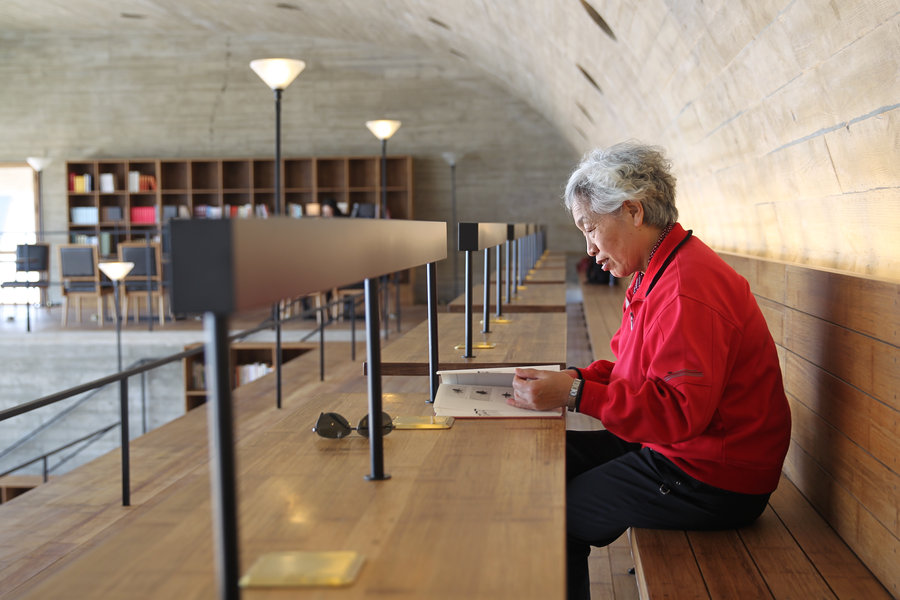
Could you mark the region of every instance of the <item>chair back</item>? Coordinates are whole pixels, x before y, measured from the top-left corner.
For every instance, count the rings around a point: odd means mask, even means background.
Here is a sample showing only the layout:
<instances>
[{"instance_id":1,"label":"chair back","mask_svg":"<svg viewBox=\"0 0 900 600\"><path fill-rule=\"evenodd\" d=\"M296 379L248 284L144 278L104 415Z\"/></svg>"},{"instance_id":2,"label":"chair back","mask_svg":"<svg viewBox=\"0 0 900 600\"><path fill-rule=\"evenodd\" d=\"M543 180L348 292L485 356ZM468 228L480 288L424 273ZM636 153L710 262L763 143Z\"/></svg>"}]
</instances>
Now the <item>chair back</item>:
<instances>
[{"instance_id":1,"label":"chair back","mask_svg":"<svg viewBox=\"0 0 900 600\"><path fill-rule=\"evenodd\" d=\"M161 270L162 272L160 246L158 242L150 242L137 241L133 242L121 242L118 246L119 260L133 263L134 267L125 279L126 290L146 290L148 278L152 289L158 289L161 282Z\"/></svg>"},{"instance_id":2,"label":"chair back","mask_svg":"<svg viewBox=\"0 0 900 600\"><path fill-rule=\"evenodd\" d=\"M21 244L16 246L16 271L21 272L45 272L49 270L49 244L43 243L36 243L34 244Z\"/></svg>"},{"instance_id":3,"label":"chair back","mask_svg":"<svg viewBox=\"0 0 900 600\"><path fill-rule=\"evenodd\" d=\"M119 243L119 260L134 263L134 267L126 278L132 279L138 277L145 278L149 274L152 278L156 278L158 273L158 265L159 259L158 244L154 243L147 245L142 244L138 245L133 245L130 243Z\"/></svg>"},{"instance_id":4,"label":"chair back","mask_svg":"<svg viewBox=\"0 0 900 600\"><path fill-rule=\"evenodd\" d=\"M96 246L85 244L64 244L59 246L61 277L64 293L72 291L79 292L90 292L99 290L100 280L100 274L98 266L98 252Z\"/></svg>"}]
</instances>

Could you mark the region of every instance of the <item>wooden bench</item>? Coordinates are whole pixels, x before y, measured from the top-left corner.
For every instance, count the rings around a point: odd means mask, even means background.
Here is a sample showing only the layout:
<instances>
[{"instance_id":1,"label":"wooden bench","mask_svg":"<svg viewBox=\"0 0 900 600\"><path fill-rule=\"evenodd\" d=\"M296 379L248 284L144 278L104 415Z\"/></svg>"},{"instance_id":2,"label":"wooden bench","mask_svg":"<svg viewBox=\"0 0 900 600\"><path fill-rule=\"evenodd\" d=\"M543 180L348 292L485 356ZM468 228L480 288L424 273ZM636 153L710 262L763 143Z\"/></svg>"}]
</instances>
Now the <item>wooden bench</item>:
<instances>
[{"instance_id":1,"label":"wooden bench","mask_svg":"<svg viewBox=\"0 0 900 600\"><path fill-rule=\"evenodd\" d=\"M723 253L722 257L750 282L778 347L793 423L791 444L784 468L784 476L765 513L755 524L744 529L716 532L665 531L636 529L629 531L641 598L846 598L888 598L900 596L900 471L897 467L900 436L897 414L900 409L900 286L897 282L879 281L836 272ZM602 310L611 311L594 294L585 294L585 315L594 339L604 339Z\"/></svg>"}]
</instances>

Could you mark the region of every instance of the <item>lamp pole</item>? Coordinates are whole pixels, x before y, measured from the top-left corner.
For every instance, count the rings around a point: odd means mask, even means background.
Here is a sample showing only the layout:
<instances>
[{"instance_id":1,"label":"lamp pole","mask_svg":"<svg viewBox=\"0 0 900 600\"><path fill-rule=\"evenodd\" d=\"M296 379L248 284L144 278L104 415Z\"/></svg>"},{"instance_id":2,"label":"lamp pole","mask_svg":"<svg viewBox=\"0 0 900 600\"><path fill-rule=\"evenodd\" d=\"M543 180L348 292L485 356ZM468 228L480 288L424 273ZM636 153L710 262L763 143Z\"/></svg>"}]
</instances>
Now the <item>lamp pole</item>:
<instances>
[{"instance_id":1,"label":"lamp pole","mask_svg":"<svg viewBox=\"0 0 900 600\"><path fill-rule=\"evenodd\" d=\"M380 140L382 152L381 161L381 195L380 218L387 218L387 177L386 154L387 141L401 126L401 121L384 119L367 121L366 126L376 138ZM386 274L382 279L384 291L384 301L382 307L382 312L384 324L384 336L386 340L389 335L389 300L388 278ZM399 318L400 310L398 293L397 303L398 327L399 331Z\"/></svg>"},{"instance_id":2,"label":"lamp pole","mask_svg":"<svg viewBox=\"0 0 900 600\"><path fill-rule=\"evenodd\" d=\"M281 156L281 103L282 93L305 68L305 62L300 60L281 58L268 58L255 60L250 62L250 68L274 91L275 107L275 140L274 187L273 215L278 216L282 215ZM275 303L272 310L275 334L275 344L276 406L280 409L282 405L281 346L281 334L280 303Z\"/></svg>"},{"instance_id":3,"label":"lamp pole","mask_svg":"<svg viewBox=\"0 0 900 600\"><path fill-rule=\"evenodd\" d=\"M122 503L124 507L130 505L129 433L127 378L123 378L119 380L120 388L120 425L121 447L122 477ZM114 262L99 263L97 267L113 282L114 290L114 309L116 325L117 349L117 372L122 373L121 319L120 310L119 284L134 267L134 262Z\"/></svg>"},{"instance_id":4,"label":"lamp pole","mask_svg":"<svg viewBox=\"0 0 900 600\"><path fill-rule=\"evenodd\" d=\"M458 298L458 231L457 210L456 187L456 168L457 156L455 153L447 152L442 155L444 159L450 166L451 182L451 236L453 240L452 258L453 274L453 299Z\"/></svg>"}]
</instances>

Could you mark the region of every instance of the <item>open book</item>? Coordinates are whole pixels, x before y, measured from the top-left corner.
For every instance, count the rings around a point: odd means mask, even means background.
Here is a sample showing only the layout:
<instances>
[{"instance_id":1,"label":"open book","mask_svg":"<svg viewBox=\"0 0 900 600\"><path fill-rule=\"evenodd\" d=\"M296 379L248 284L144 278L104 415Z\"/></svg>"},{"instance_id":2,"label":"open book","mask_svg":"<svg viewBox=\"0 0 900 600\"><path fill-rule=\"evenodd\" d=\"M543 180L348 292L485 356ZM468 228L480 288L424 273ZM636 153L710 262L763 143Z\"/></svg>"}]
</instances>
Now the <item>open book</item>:
<instances>
[{"instance_id":1,"label":"open book","mask_svg":"<svg viewBox=\"0 0 900 600\"><path fill-rule=\"evenodd\" d=\"M549 411L536 411L515 407L506 403L513 393L512 383L516 367L500 367L502 368L438 371L441 381L434 401L434 412L436 416L453 416L459 418L493 417L498 418L514 418L559 417L562 413L562 408ZM527 367L538 369L558 371L559 365Z\"/></svg>"}]
</instances>

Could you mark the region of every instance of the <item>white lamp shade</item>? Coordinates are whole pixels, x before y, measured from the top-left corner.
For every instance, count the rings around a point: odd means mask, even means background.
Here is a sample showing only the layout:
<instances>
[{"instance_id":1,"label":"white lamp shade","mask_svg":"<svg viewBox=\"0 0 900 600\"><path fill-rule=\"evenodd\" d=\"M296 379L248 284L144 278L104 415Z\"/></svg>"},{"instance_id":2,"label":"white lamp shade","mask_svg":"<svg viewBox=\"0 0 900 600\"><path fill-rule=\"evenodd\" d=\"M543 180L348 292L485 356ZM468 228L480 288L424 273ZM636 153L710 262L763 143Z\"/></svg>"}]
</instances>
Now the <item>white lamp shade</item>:
<instances>
[{"instance_id":1,"label":"white lamp shade","mask_svg":"<svg viewBox=\"0 0 900 600\"><path fill-rule=\"evenodd\" d=\"M267 58L254 60L250 62L250 66L265 83L273 90L285 90L293 81L304 69L306 65L304 61L292 59L280 58Z\"/></svg>"},{"instance_id":2,"label":"white lamp shade","mask_svg":"<svg viewBox=\"0 0 900 600\"><path fill-rule=\"evenodd\" d=\"M442 156L449 166L454 167L457 161L457 154L450 152L446 152L442 154Z\"/></svg>"},{"instance_id":3,"label":"white lamp shade","mask_svg":"<svg viewBox=\"0 0 900 600\"><path fill-rule=\"evenodd\" d=\"M35 171L39 173L51 163L52 159L48 157L28 157L26 161Z\"/></svg>"},{"instance_id":4,"label":"white lamp shade","mask_svg":"<svg viewBox=\"0 0 900 600\"><path fill-rule=\"evenodd\" d=\"M400 128L402 122L395 120L374 120L365 122L367 127L379 140L390 139L395 132Z\"/></svg>"},{"instance_id":5,"label":"white lamp shade","mask_svg":"<svg viewBox=\"0 0 900 600\"><path fill-rule=\"evenodd\" d=\"M99 269L110 279L114 281L120 281L131 272L134 266L134 262L127 262L111 261L109 262L102 262L98 263Z\"/></svg>"}]
</instances>

